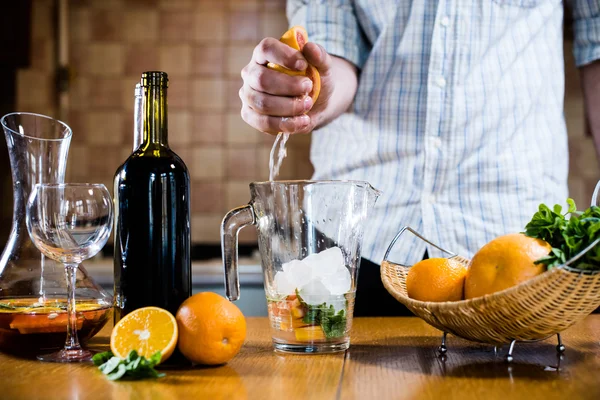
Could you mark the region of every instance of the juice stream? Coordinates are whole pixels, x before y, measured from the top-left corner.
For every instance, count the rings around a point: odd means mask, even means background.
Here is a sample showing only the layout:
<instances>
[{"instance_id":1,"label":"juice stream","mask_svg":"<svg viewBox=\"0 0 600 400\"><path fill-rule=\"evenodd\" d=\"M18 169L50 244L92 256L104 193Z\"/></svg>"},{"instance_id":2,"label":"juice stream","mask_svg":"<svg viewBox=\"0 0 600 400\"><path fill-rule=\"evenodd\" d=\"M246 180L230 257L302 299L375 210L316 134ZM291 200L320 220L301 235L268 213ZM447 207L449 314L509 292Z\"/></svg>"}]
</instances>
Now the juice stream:
<instances>
[{"instance_id":1,"label":"juice stream","mask_svg":"<svg viewBox=\"0 0 600 400\"><path fill-rule=\"evenodd\" d=\"M283 160L287 155L286 144L288 140L290 135L289 133L279 132L277 135L270 153L269 168L270 175L269 177L269 181L274 181L277 177ZM277 158L275 161L275 153L277 148L279 144L279 149L277 153Z\"/></svg>"}]
</instances>

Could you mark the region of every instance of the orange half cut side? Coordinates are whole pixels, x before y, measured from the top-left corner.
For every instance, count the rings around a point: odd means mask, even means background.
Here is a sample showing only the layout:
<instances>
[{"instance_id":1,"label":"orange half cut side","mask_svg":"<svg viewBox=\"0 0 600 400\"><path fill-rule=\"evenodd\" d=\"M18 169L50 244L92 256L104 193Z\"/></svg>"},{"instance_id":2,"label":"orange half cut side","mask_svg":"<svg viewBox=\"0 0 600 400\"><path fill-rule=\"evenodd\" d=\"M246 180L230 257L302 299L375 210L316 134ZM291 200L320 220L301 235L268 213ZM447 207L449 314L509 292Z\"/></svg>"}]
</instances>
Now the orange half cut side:
<instances>
[{"instance_id":1,"label":"orange half cut side","mask_svg":"<svg viewBox=\"0 0 600 400\"><path fill-rule=\"evenodd\" d=\"M161 351L161 362L163 362L171 356L177 344L178 334L178 329L175 317L169 311L156 307L145 307L136 310L128 314L116 324L111 334L110 343L111 350L116 357L125 358L134 349L141 355L148 358L158 351Z\"/></svg>"}]
</instances>

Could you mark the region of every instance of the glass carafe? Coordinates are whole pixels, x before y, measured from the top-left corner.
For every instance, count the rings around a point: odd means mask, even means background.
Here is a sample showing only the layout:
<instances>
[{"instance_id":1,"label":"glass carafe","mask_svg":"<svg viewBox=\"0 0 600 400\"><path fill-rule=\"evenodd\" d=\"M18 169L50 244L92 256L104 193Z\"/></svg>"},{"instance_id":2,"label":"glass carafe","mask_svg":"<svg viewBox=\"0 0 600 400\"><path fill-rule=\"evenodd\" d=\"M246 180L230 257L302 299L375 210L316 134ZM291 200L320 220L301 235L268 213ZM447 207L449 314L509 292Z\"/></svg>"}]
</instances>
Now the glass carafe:
<instances>
[{"instance_id":1,"label":"glass carafe","mask_svg":"<svg viewBox=\"0 0 600 400\"><path fill-rule=\"evenodd\" d=\"M10 113L0 119L7 143L12 173L14 202L12 228L8 241L0 258L0 350L12 352L35 352L45 348L57 348L63 346L66 335L66 309L67 289L64 265L42 255L30 239L26 225L26 204L32 188L39 183L63 183L69 147L72 134L70 127L62 122L43 115L27 113ZM88 275L83 266L78 269L76 289L77 305L77 327L82 341L87 340L100 330L108 318L111 308L111 298Z\"/></svg>"},{"instance_id":2,"label":"glass carafe","mask_svg":"<svg viewBox=\"0 0 600 400\"><path fill-rule=\"evenodd\" d=\"M253 224L258 229L258 240L274 348L279 351L309 353L319 353L346 350L349 345L349 333L351 328L362 237L367 218L379 195L378 191L365 182L351 181L276 181L250 184L251 200L248 205L231 210L225 217L221 229L221 237L227 297L231 300L236 300L240 297L237 258L237 235L241 228Z\"/></svg>"}]
</instances>

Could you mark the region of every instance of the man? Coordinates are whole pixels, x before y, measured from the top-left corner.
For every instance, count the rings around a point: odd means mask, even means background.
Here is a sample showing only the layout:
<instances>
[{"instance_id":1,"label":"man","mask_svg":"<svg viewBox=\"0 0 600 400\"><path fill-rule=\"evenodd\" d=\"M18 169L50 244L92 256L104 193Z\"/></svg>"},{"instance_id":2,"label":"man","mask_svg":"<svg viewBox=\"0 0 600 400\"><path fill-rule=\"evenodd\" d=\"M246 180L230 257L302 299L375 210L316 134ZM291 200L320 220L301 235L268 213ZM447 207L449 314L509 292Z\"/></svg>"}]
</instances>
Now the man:
<instances>
[{"instance_id":1,"label":"man","mask_svg":"<svg viewBox=\"0 0 600 400\"><path fill-rule=\"evenodd\" d=\"M343 179L364 180L383 191L365 235L356 301L355 315L402 313L400 305L387 294L379 279L379 265L390 242L401 226L410 225L433 242L462 255L471 256L486 242L504 233L521 231L541 202L564 204L567 196L568 149L563 110L564 79L563 60L563 5L561 0L333 0L327 1L289 0L287 10L290 25L305 26L310 40L302 54L269 37L259 43L249 64L242 71L244 84L240 91L243 120L258 130L273 134L281 131L299 134L312 132L311 160L315 168L314 179ZM581 67L592 131L600 132L600 113L593 112L600 104L600 24L600 2L596 0L570 0L574 22L576 63ZM411 264L426 255L441 256L440 251L413 237L407 237L395 246L391 259ZM265 68L268 61L301 71L310 62L321 73L322 89L315 105L306 95L312 88L308 78L290 76Z\"/></svg>"}]
</instances>

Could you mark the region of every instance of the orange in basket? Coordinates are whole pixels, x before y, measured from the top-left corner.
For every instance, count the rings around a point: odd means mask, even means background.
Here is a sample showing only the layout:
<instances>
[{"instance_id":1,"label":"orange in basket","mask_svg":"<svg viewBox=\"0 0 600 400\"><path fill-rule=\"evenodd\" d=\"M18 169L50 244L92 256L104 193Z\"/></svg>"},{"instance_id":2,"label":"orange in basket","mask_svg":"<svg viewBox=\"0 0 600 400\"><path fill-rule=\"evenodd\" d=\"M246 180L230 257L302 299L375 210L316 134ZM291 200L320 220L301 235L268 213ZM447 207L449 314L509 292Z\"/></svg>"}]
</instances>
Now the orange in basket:
<instances>
[{"instance_id":1,"label":"orange in basket","mask_svg":"<svg viewBox=\"0 0 600 400\"><path fill-rule=\"evenodd\" d=\"M543 240L532 238L520 233L514 233L501 236L494 239L485 245L475 254L470 263L465 281L465 298L469 299L504 290L541 274L546 271L546 266L542 264L534 264L535 261L549 254L551 250L551 246Z\"/></svg>"},{"instance_id":2,"label":"orange in basket","mask_svg":"<svg viewBox=\"0 0 600 400\"><path fill-rule=\"evenodd\" d=\"M448 301L460 301L463 297L463 287L467 270L463 264L455 260L444 258L431 258L419 262L410 268L406 281L407 294L411 298L422 301L433 301L437 302Z\"/></svg>"}]
</instances>

